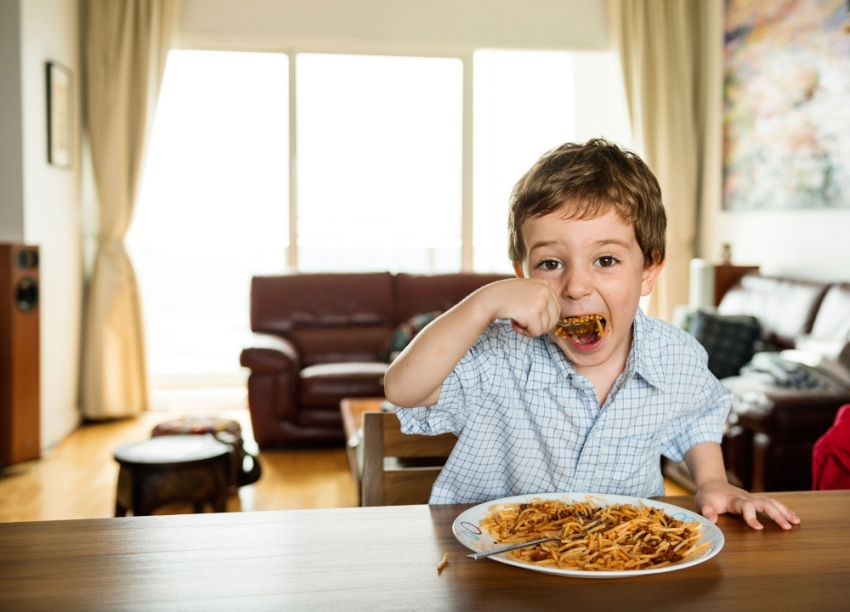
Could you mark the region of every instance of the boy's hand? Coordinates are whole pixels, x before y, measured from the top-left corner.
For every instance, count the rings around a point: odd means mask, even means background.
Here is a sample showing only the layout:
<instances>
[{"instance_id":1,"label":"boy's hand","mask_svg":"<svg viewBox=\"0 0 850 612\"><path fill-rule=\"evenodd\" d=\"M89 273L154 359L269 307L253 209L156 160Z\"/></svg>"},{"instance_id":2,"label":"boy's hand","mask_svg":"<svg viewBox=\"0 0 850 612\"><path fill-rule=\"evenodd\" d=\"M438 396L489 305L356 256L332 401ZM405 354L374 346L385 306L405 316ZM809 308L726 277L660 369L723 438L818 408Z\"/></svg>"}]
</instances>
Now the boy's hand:
<instances>
[{"instance_id":1,"label":"boy's hand","mask_svg":"<svg viewBox=\"0 0 850 612\"><path fill-rule=\"evenodd\" d=\"M702 515L709 520L716 524L719 514L727 513L740 514L749 526L755 529L764 529L762 524L757 518L757 512L762 512L771 518L783 529L791 529L793 525L799 524L800 520L795 513L780 502L769 497L752 494L742 489L733 486L724 479L718 479L704 483L699 489L695 497L695 502Z\"/></svg>"},{"instance_id":2,"label":"boy's hand","mask_svg":"<svg viewBox=\"0 0 850 612\"><path fill-rule=\"evenodd\" d=\"M697 486L695 502L698 509L704 517L713 522L717 521L719 514L728 513L741 514L749 526L755 529L762 529L763 525L758 520L756 514L761 511L772 519L783 529L791 529L793 525L799 524L800 520L794 512L778 501L768 497L753 494L729 484L726 477L720 445L712 442L703 442L692 447L685 455L685 460L693 476Z\"/></svg>"},{"instance_id":3,"label":"boy's hand","mask_svg":"<svg viewBox=\"0 0 850 612\"><path fill-rule=\"evenodd\" d=\"M529 337L537 337L553 329L561 318L561 307L558 297L550 284L542 279L518 278L494 283L485 288L489 304L490 320L507 319L512 320L512 327L516 332Z\"/></svg>"}]
</instances>

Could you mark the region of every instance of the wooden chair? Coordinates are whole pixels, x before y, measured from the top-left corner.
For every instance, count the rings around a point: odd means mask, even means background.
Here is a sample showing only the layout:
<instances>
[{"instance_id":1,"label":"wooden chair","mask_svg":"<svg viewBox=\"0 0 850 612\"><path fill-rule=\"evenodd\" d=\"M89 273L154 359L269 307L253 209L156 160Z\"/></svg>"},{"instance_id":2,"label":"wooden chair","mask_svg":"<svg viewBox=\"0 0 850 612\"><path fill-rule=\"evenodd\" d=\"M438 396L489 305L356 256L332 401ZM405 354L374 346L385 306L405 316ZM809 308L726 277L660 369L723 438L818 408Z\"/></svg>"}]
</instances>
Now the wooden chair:
<instances>
[{"instance_id":1,"label":"wooden chair","mask_svg":"<svg viewBox=\"0 0 850 612\"><path fill-rule=\"evenodd\" d=\"M426 504L433 485L457 440L454 434L444 434L436 436L408 435L401 432L397 416L391 412L364 412L363 417L363 469L361 502L363 506Z\"/></svg>"}]
</instances>

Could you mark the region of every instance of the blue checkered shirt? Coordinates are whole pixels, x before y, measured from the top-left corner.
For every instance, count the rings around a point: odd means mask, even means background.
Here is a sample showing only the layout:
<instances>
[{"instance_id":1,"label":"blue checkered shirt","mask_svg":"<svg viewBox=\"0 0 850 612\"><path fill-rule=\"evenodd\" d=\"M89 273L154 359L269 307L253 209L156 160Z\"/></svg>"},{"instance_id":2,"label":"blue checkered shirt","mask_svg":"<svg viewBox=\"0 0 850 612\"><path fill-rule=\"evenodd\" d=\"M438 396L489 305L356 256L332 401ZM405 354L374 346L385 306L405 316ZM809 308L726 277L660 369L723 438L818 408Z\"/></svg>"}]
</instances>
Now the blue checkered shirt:
<instances>
[{"instance_id":1,"label":"blue checkered shirt","mask_svg":"<svg viewBox=\"0 0 850 612\"><path fill-rule=\"evenodd\" d=\"M576 373L572 363L548 335L530 339L514 332L509 325L491 324L443 383L438 402L431 406L396 410L405 433L432 435L453 432L459 439L431 492L430 504L479 503L513 495L552 492L592 492L644 497L665 494L659 456L664 455L678 463L694 444L721 441L724 421L731 405L731 395L708 370L706 352L689 334L668 323L648 317L638 310L635 318L633 343L624 372L618 377L601 410L591 381Z\"/></svg>"}]
</instances>

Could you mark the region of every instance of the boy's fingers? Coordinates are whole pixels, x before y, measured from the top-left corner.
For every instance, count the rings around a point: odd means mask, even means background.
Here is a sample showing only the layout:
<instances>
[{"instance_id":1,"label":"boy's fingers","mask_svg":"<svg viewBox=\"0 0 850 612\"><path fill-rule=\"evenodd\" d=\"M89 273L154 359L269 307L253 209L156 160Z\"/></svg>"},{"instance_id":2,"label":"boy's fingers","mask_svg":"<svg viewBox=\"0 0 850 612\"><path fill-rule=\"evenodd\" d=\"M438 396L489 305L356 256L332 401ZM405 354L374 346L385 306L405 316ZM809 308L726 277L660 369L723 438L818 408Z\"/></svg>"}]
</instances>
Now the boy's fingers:
<instances>
[{"instance_id":1,"label":"boy's fingers","mask_svg":"<svg viewBox=\"0 0 850 612\"><path fill-rule=\"evenodd\" d=\"M718 514L714 507L709 504L705 504L700 510L701 514L707 519L713 523L716 523L718 519Z\"/></svg>"},{"instance_id":2,"label":"boy's fingers","mask_svg":"<svg viewBox=\"0 0 850 612\"><path fill-rule=\"evenodd\" d=\"M755 505L750 501L743 501L743 505L741 508L741 513L745 521L751 527L755 529L763 529L763 525L757 520Z\"/></svg>"},{"instance_id":3,"label":"boy's fingers","mask_svg":"<svg viewBox=\"0 0 850 612\"><path fill-rule=\"evenodd\" d=\"M796 515L781 503L771 498L764 498L760 509L778 524L782 529L792 529L792 523L798 524L800 521Z\"/></svg>"}]
</instances>

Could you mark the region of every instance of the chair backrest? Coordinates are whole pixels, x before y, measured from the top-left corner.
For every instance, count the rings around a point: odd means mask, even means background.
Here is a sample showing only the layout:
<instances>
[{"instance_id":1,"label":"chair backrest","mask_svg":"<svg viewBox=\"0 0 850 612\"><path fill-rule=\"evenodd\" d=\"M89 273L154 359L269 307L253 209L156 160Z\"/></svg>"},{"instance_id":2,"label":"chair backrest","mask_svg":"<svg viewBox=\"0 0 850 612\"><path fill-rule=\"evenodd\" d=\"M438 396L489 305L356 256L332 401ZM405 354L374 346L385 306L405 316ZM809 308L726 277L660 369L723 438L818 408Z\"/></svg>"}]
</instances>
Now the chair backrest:
<instances>
[{"instance_id":1,"label":"chair backrest","mask_svg":"<svg viewBox=\"0 0 850 612\"><path fill-rule=\"evenodd\" d=\"M436 436L408 435L401 432L397 416L391 412L364 412L363 417L363 454L362 501L363 506L403 505L427 503L433 485L458 439L454 434L444 434Z\"/></svg>"}]
</instances>

